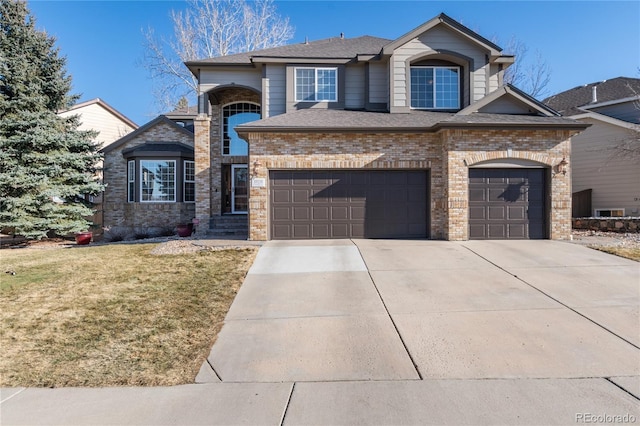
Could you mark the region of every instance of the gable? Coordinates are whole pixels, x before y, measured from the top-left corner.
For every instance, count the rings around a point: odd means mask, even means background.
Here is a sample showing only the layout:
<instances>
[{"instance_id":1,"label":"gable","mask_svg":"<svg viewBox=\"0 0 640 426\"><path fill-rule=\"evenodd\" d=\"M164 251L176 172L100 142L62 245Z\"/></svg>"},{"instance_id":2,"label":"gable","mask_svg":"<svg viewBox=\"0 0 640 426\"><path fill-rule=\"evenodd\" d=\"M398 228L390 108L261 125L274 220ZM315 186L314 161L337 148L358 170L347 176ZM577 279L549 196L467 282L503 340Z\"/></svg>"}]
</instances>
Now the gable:
<instances>
[{"instance_id":1,"label":"gable","mask_svg":"<svg viewBox=\"0 0 640 426\"><path fill-rule=\"evenodd\" d=\"M192 146L194 145L194 134L163 116L160 116L104 148L101 151L106 154L117 149L125 149L140 145L149 142L177 142Z\"/></svg>"},{"instance_id":2,"label":"gable","mask_svg":"<svg viewBox=\"0 0 640 426\"><path fill-rule=\"evenodd\" d=\"M523 92L508 84L503 86L481 99L477 102L460 111L457 115L468 115L474 113L486 113L516 115L535 115L551 117L560 115L560 114Z\"/></svg>"}]
</instances>

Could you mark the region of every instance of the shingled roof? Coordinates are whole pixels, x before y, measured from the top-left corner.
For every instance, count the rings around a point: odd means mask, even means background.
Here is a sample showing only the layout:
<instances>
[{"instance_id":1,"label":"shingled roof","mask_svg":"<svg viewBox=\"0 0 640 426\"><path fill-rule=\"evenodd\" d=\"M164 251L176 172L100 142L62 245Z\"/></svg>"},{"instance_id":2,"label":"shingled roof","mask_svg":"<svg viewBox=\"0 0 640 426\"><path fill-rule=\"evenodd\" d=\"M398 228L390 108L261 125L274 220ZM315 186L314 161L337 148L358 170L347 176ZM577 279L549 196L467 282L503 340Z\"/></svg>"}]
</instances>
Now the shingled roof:
<instances>
[{"instance_id":1,"label":"shingled roof","mask_svg":"<svg viewBox=\"0 0 640 426\"><path fill-rule=\"evenodd\" d=\"M584 113L586 110L579 108L595 104L623 99L640 95L640 79L623 77L619 77L612 79L588 84L565 91L552 96L544 100L543 103L558 111L565 116L569 116ZM593 102L593 88L596 87L596 102Z\"/></svg>"},{"instance_id":2,"label":"shingled roof","mask_svg":"<svg viewBox=\"0 0 640 426\"><path fill-rule=\"evenodd\" d=\"M228 65L249 65L255 60L261 58L276 58L325 59L350 59L360 55L375 55L379 53L384 45L390 43L391 40L366 35L360 37L350 38L335 37L316 41L293 44L243 53L186 62L187 66L211 64Z\"/></svg>"},{"instance_id":3,"label":"shingled roof","mask_svg":"<svg viewBox=\"0 0 640 426\"><path fill-rule=\"evenodd\" d=\"M462 115L451 113L414 110L408 113L392 113L344 110L303 109L240 125L235 128L238 133L257 132L415 132L437 131L442 128L507 128L512 127L541 128L583 129L587 126L572 119L560 117L546 117L527 115L516 115L477 113L466 115Z\"/></svg>"}]
</instances>

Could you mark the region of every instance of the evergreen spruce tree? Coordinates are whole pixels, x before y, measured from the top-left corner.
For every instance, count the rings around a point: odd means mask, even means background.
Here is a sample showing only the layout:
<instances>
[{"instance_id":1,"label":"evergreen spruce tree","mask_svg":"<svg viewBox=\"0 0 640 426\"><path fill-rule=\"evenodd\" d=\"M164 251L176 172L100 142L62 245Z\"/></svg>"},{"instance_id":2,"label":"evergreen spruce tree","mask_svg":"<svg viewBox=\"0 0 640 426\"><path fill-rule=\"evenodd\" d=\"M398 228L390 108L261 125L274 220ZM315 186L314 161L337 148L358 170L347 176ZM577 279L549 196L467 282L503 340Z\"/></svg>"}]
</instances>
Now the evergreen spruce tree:
<instances>
[{"instance_id":1,"label":"evergreen spruce tree","mask_svg":"<svg viewBox=\"0 0 640 426\"><path fill-rule=\"evenodd\" d=\"M84 201L84 194L96 195L104 189L96 175L96 167L100 159L99 146L93 141L98 133L78 130L79 117L61 118L56 112L70 107L79 98L70 94L71 79L66 73L66 58L60 56L54 38L35 28L35 20L28 10L25 2L18 0L0 0L0 229L12 228L16 235L22 235L30 239L39 239L51 233L62 235L87 229L90 223L85 219L93 214L90 204Z\"/></svg>"}]
</instances>

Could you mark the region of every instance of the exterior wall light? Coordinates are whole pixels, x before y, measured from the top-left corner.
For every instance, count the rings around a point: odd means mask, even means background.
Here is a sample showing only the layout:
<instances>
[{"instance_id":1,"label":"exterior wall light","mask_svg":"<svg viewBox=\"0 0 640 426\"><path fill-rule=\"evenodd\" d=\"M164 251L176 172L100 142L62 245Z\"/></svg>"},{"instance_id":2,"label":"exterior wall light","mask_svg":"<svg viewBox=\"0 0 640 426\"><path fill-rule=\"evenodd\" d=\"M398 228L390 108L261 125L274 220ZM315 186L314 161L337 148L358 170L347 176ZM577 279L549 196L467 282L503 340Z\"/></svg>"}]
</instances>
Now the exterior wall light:
<instances>
[{"instance_id":1,"label":"exterior wall light","mask_svg":"<svg viewBox=\"0 0 640 426\"><path fill-rule=\"evenodd\" d=\"M566 175L567 171L568 162L564 156L557 166L557 172L558 174L561 173L564 175Z\"/></svg>"}]
</instances>

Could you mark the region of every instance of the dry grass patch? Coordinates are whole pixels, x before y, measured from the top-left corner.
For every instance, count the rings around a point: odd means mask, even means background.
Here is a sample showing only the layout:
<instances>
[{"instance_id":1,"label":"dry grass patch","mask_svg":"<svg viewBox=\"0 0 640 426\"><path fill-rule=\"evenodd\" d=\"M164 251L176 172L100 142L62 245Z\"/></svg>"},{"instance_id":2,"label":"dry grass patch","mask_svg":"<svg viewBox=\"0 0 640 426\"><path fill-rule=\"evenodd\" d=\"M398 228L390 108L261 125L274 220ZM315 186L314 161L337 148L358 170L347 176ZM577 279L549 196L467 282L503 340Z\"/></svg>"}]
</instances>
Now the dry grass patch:
<instances>
[{"instance_id":1,"label":"dry grass patch","mask_svg":"<svg viewBox=\"0 0 640 426\"><path fill-rule=\"evenodd\" d=\"M622 247L593 246L592 248L608 253L640 262L640 248Z\"/></svg>"},{"instance_id":2,"label":"dry grass patch","mask_svg":"<svg viewBox=\"0 0 640 426\"><path fill-rule=\"evenodd\" d=\"M116 245L49 250L1 250L0 315L2 322L0 333L0 387L23 386L52 387L71 386L150 386L192 383L219 331L229 307L257 252L254 248L196 252L191 254L156 256L149 253L156 244ZM4 274L8 270L15 271L16 275Z\"/></svg>"}]
</instances>

